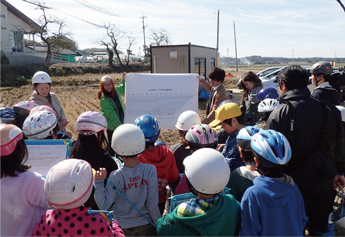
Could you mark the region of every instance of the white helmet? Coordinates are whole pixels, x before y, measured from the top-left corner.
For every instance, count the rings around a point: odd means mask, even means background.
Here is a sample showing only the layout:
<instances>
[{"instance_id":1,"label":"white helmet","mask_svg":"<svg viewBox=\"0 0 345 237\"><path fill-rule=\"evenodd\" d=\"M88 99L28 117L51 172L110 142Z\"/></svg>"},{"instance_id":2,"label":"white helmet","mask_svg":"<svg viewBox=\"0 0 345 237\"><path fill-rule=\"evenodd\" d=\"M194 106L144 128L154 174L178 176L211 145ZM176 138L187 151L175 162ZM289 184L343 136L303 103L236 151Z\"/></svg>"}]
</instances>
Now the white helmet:
<instances>
[{"instance_id":1,"label":"white helmet","mask_svg":"<svg viewBox=\"0 0 345 237\"><path fill-rule=\"evenodd\" d=\"M113 133L111 144L112 149L120 156L133 156L142 153L145 149L145 138L143 133L141 129L135 125L133 124L123 124L118 127L117 127Z\"/></svg>"},{"instance_id":2,"label":"white helmet","mask_svg":"<svg viewBox=\"0 0 345 237\"><path fill-rule=\"evenodd\" d=\"M46 72L42 71L39 71L37 72L33 75L32 84L37 83L52 83L50 76Z\"/></svg>"},{"instance_id":3,"label":"white helmet","mask_svg":"<svg viewBox=\"0 0 345 237\"><path fill-rule=\"evenodd\" d=\"M345 123L345 107L343 106L337 105L336 107L340 110L343 123L344 121Z\"/></svg>"},{"instance_id":4,"label":"white helmet","mask_svg":"<svg viewBox=\"0 0 345 237\"><path fill-rule=\"evenodd\" d=\"M30 139L42 139L46 138L55 127L57 123L57 119L55 115L52 113L48 111L36 111L28 116L25 120L23 124L23 131L25 136Z\"/></svg>"},{"instance_id":5,"label":"white helmet","mask_svg":"<svg viewBox=\"0 0 345 237\"><path fill-rule=\"evenodd\" d=\"M84 112L77 118L76 127L76 131L79 132L86 130L87 131L99 132L103 130L104 131L108 130L107 129L107 123L106 119L101 113L93 111L86 111L88 112Z\"/></svg>"},{"instance_id":6,"label":"white helmet","mask_svg":"<svg viewBox=\"0 0 345 237\"><path fill-rule=\"evenodd\" d=\"M186 177L189 181L195 190L201 193L206 194L216 194L222 191L228 183L230 175L230 170L228 165L223 155L219 152L211 148L201 148L189 156L184 159L183 163L185 167L185 173Z\"/></svg>"},{"instance_id":7,"label":"white helmet","mask_svg":"<svg viewBox=\"0 0 345 237\"><path fill-rule=\"evenodd\" d=\"M91 194L93 187L93 174L92 169L89 163L83 160L77 159L67 159L60 162L51 168L48 173L44 185L44 189L46 198L49 204L57 208L68 209L76 208L82 205L87 201Z\"/></svg>"},{"instance_id":8,"label":"white helmet","mask_svg":"<svg viewBox=\"0 0 345 237\"><path fill-rule=\"evenodd\" d=\"M201 120L198 114L199 113L197 113L193 111L189 110L180 114L176 123L175 127L180 130L184 131L188 131L192 126L197 124L201 124Z\"/></svg>"},{"instance_id":9,"label":"white helmet","mask_svg":"<svg viewBox=\"0 0 345 237\"><path fill-rule=\"evenodd\" d=\"M265 99L259 103L258 108L258 112L272 112L279 104L278 100L269 98L267 98Z\"/></svg>"}]
</instances>

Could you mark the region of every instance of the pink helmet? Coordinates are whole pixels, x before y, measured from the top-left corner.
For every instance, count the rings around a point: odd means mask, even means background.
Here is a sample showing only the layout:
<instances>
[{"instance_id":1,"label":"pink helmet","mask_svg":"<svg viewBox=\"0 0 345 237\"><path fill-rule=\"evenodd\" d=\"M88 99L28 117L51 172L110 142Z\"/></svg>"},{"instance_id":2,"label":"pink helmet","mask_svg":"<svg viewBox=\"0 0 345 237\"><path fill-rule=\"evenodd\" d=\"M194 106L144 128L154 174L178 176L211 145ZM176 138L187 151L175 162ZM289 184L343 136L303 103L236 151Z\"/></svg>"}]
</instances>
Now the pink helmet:
<instances>
[{"instance_id":1,"label":"pink helmet","mask_svg":"<svg viewBox=\"0 0 345 237\"><path fill-rule=\"evenodd\" d=\"M32 109L38 106L37 104L31 101L23 101L18 103L13 106L14 110L15 113L20 115L24 115L29 114Z\"/></svg>"},{"instance_id":2,"label":"pink helmet","mask_svg":"<svg viewBox=\"0 0 345 237\"><path fill-rule=\"evenodd\" d=\"M45 139L55 127L57 124L57 120L56 116L52 113L48 111L36 111L36 112L29 115L25 120L23 126L23 131L26 137L30 139Z\"/></svg>"},{"instance_id":3,"label":"pink helmet","mask_svg":"<svg viewBox=\"0 0 345 237\"><path fill-rule=\"evenodd\" d=\"M78 117L76 124L76 130L77 132L86 131L98 132L104 130L102 131L106 131L107 129L107 122L104 116L98 112L92 111L88 111L83 113Z\"/></svg>"},{"instance_id":4,"label":"pink helmet","mask_svg":"<svg viewBox=\"0 0 345 237\"><path fill-rule=\"evenodd\" d=\"M51 168L48 173L44 185L44 189L46 198L49 204L57 208L68 209L76 208L82 205L87 201L91 194L93 187L93 172L91 167L89 163L83 160L79 159L75 159L67 159L60 162Z\"/></svg>"},{"instance_id":5,"label":"pink helmet","mask_svg":"<svg viewBox=\"0 0 345 237\"><path fill-rule=\"evenodd\" d=\"M10 124L0 124L0 143L1 151L0 149L1 156L7 156L11 154L15 149L18 142L19 141L23 138L23 132L21 129L14 125Z\"/></svg>"},{"instance_id":6,"label":"pink helmet","mask_svg":"<svg viewBox=\"0 0 345 237\"><path fill-rule=\"evenodd\" d=\"M48 106L42 105L32 108L29 114L31 114L37 111L48 111L52 113L56 116L57 116L56 111L52 108Z\"/></svg>"},{"instance_id":7,"label":"pink helmet","mask_svg":"<svg viewBox=\"0 0 345 237\"><path fill-rule=\"evenodd\" d=\"M191 127L186 134L185 137L186 140L188 145L193 148L193 147L200 148L205 147L216 148L218 143L218 138L216 133L213 129L213 128L208 125L204 124L198 124Z\"/></svg>"}]
</instances>

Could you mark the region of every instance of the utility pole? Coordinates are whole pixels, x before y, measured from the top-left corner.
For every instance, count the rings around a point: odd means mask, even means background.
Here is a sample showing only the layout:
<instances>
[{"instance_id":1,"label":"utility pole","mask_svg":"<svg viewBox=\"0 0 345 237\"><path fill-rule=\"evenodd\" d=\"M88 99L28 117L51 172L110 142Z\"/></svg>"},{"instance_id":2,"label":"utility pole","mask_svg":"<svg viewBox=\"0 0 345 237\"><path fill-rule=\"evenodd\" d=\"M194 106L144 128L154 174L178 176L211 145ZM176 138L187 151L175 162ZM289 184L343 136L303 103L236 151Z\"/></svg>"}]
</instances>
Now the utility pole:
<instances>
[{"instance_id":1,"label":"utility pole","mask_svg":"<svg viewBox=\"0 0 345 237\"><path fill-rule=\"evenodd\" d=\"M335 62L336 54L336 50L334 53L334 65L335 67L335 63L336 61Z\"/></svg>"},{"instance_id":2,"label":"utility pole","mask_svg":"<svg viewBox=\"0 0 345 237\"><path fill-rule=\"evenodd\" d=\"M227 48L227 57L229 57L229 48Z\"/></svg>"},{"instance_id":3,"label":"utility pole","mask_svg":"<svg viewBox=\"0 0 345 237\"><path fill-rule=\"evenodd\" d=\"M217 66L219 66L219 51L218 53L219 49L219 11L218 9L217 18L217 45L216 49L217 53Z\"/></svg>"},{"instance_id":4,"label":"utility pole","mask_svg":"<svg viewBox=\"0 0 345 237\"><path fill-rule=\"evenodd\" d=\"M293 65L294 52L294 50L292 50L292 63Z\"/></svg>"},{"instance_id":5,"label":"utility pole","mask_svg":"<svg viewBox=\"0 0 345 237\"><path fill-rule=\"evenodd\" d=\"M236 37L235 24L235 20L233 23L234 30L234 34L235 46L235 54L236 66L236 70L238 73L238 67L237 56L237 52Z\"/></svg>"},{"instance_id":6,"label":"utility pole","mask_svg":"<svg viewBox=\"0 0 345 237\"><path fill-rule=\"evenodd\" d=\"M147 17L143 15L141 18L142 18L143 27L143 31L144 43L143 47L144 49L144 55L146 59L147 54L147 50L145 36L145 26L144 19L147 18Z\"/></svg>"}]
</instances>

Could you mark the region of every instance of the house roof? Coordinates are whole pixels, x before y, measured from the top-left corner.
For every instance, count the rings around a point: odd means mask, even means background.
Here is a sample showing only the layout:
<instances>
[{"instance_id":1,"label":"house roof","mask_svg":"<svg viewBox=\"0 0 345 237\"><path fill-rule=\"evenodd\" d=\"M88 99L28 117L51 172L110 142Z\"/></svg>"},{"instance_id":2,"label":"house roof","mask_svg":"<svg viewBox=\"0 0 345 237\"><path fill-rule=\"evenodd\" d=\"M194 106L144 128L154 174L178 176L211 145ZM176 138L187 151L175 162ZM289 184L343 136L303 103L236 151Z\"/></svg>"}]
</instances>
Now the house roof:
<instances>
[{"instance_id":1,"label":"house roof","mask_svg":"<svg viewBox=\"0 0 345 237\"><path fill-rule=\"evenodd\" d=\"M29 33L37 33L41 32L42 28L35 22L28 17L13 6L11 4L4 0L1 0L1 3L5 5L7 8L9 12L10 12L24 22L31 27L35 31Z\"/></svg>"},{"instance_id":2,"label":"house roof","mask_svg":"<svg viewBox=\"0 0 345 237\"><path fill-rule=\"evenodd\" d=\"M27 46L29 47L27 48L34 49L39 52L47 52L47 46L37 46L29 45L31 46ZM78 54L73 51L68 49L63 49L60 53L61 54L72 55L76 55Z\"/></svg>"}]
</instances>

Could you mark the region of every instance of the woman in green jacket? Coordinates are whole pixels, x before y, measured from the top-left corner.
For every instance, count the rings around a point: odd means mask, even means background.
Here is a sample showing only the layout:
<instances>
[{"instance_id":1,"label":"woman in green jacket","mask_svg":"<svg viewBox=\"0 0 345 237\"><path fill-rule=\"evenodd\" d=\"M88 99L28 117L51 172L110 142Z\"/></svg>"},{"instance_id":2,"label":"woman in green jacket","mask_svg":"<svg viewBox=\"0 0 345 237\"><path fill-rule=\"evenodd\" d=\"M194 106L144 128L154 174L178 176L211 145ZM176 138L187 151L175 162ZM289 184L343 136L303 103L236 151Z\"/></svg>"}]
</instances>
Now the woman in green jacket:
<instances>
[{"instance_id":1,"label":"woman in green jacket","mask_svg":"<svg viewBox=\"0 0 345 237\"><path fill-rule=\"evenodd\" d=\"M124 108L121 95L125 93L125 73L123 73L123 79L121 84L115 87L113 81L111 77L107 75L102 77L100 84L100 88L98 92L98 99L100 100L101 114L106 118L107 122L108 148L108 153L113 157L115 153L111 147L112 133L113 135L114 130L124 122Z\"/></svg>"}]
</instances>

